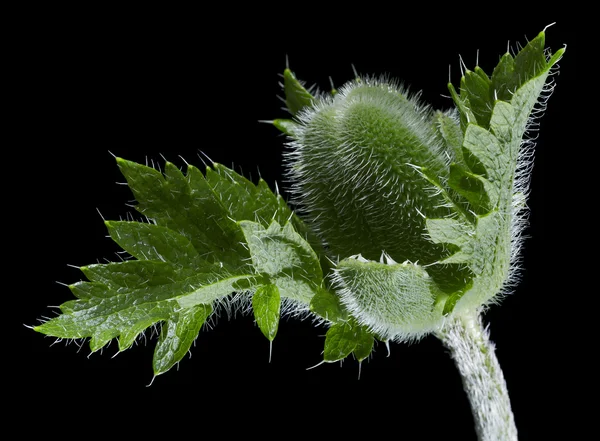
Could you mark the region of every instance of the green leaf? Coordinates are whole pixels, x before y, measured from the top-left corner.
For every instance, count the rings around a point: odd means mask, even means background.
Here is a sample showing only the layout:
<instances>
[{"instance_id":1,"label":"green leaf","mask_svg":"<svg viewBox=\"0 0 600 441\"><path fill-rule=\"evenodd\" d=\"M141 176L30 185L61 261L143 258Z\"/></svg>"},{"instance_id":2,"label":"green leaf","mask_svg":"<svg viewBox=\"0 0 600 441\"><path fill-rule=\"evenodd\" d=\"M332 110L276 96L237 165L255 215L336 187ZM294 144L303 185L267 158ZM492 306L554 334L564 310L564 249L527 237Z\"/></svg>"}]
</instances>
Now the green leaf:
<instances>
[{"instance_id":1,"label":"green leaf","mask_svg":"<svg viewBox=\"0 0 600 441\"><path fill-rule=\"evenodd\" d=\"M257 186L242 176L218 163L214 163L212 167L207 167L206 179L223 206L227 208L229 218L239 221L246 220L252 220L266 227L274 220L282 225L290 222L295 230L299 234L309 243L311 248L319 255L321 266L326 269L331 267L326 257L320 238L290 209L280 194L272 192L264 180L260 179Z\"/></svg>"},{"instance_id":2,"label":"green leaf","mask_svg":"<svg viewBox=\"0 0 600 441\"><path fill-rule=\"evenodd\" d=\"M346 321L348 317L347 311L341 303L340 298L331 291L323 289L318 291L311 300L310 306L310 310L326 320L332 322Z\"/></svg>"},{"instance_id":3,"label":"green leaf","mask_svg":"<svg viewBox=\"0 0 600 441\"><path fill-rule=\"evenodd\" d=\"M541 93L546 83L547 75L543 75L528 82L521 87L514 93L510 103L514 110L514 120L512 124L514 142L513 151L518 149L517 143L521 140L526 132L529 125L531 123L530 118L531 113L537 104Z\"/></svg>"},{"instance_id":4,"label":"green leaf","mask_svg":"<svg viewBox=\"0 0 600 441\"><path fill-rule=\"evenodd\" d=\"M442 313L446 316L451 313L454 309L459 300L464 296L464 294L472 289L474 284L471 278L465 286L460 289L455 290L451 295L444 299L444 305Z\"/></svg>"},{"instance_id":5,"label":"green leaf","mask_svg":"<svg viewBox=\"0 0 600 441\"><path fill-rule=\"evenodd\" d=\"M116 264L108 264L109 269L100 270L100 266L86 267L87 273L97 280L105 278L112 273L114 277L105 284L95 281L74 285L81 298L61 305L62 314L35 328L36 331L61 338L80 338L91 337L90 344L92 351L96 351L105 345L113 338L120 336L119 347L121 351L127 349L141 332L153 324L170 319L183 308L191 308L201 304L208 304L233 292L233 284L237 281L252 275L232 275L220 268L214 267L212 272L191 273L187 270L176 271L170 263L152 262L153 277L144 283L132 283L133 277L122 275L128 272L113 271ZM91 295L98 291L103 291L102 295ZM131 262L123 262L123 267ZM151 262L144 261L145 266Z\"/></svg>"},{"instance_id":6,"label":"green leaf","mask_svg":"<svg viewBox=\"0 0 600 441\"><path fill-rule=\"evenodd\" d=\"M105 223L113 240L134 257L141 260L154 260L173 263L187 267L197 266L201 261L198 252L190 241L184 236L168 228L151 224L126 221L106 221Z\"/></svg>"},{"instance_id":7,"label":"green leaf","mask_svg":"<svg viewBox=\"0 0 600 441\"><path fill-rule=\"evenodd\" d=\"M522 49L518 53L514 60L514 74L519 80L519 86L527 82L531 79L541 74L549 68L546 58L545 49L545 32L541 32Z\"/></svg>"},{"instance_id":8,"label":"green leaf","mask_svg":"<svg viewBox=\"0 0 600 441\"><path fill-rule=\"evenodd\" d=\"M83 299L98 298L100 299L109 297L113 294L107 290L107 285L100 283L95 283L85 282L81 281L71 285L69 287L74 296L78 299ZM61 304L61 309L64 313L68 313L72 311L71 305L75 304L75 300ZM136 276L135 278L139 280Z\"/></svg>"},{"instance_id":9,"label":"green leaf","mask_svg":"<svg viewBox=\"0 0 600 441\"><path fill-rule=\"evenodd\" d=\"M467 124L477 124L487 130L490 113L499 100L512 102L515 108L521 110L529 117L532 107L538 99L550 69L562 56L564 49L558 50L554 56L549 56L545 48L545 32L541 32L523 48L519 52L514 58L508 53L502 56L490 79L479 69L475 67L475 72L467 71L461 82L460 96L456 93L454 88L450 83L448 86L454 101L461 114L461 126L465 129ZM531 94L534 98L530 106L515 105L514 96L518 89L537 78L541 79L535 91Z\"/></svg>"},{"instance_id":10,"label":"green leaf","mask_svg":"<svg viewBox=\"0 0 600 441\"><path fill-rule=\"evenodd\" d=\"M184 356L212 309L212 304L236 292L254 293L253 304L257 322L262 332L272 341L277 331L281 304L280 294L297 303L301 309L307 309L313 296L323 290L323 276L318 257L303 237L295 231L294 225L307 231L305 225L289 208L280 195L273 194L262 179L256 185L219 163L207 168L206 177L196 168L189 166L185 174L168 162L163 173L149 167L119 159L118 163L129 183L138 203L137 209L150 218L150 223L114 221L106 221L111 238L136 259L113 263L88 265L81 268L88 280L69 286L76 298L61 305L62 314L35 328L36 331L62 338L89 338L92 352L101 348L114 338L118 338L120 351L129 348L140 334L153 325L163 322L161 337L155 351L154 370L157 375L168 370ZM286 223L282 228L278 221Z\"/></svg>"},{"instance_id":11,"label":"green leaf","mask_svg":"<svg viewBox=\"0 0 600 441\"><path fill-rule=\"evenodd\" d=\"M333 362L341 360L345 358L353 352L357 346L361 329L359 325L348 322L343 322L332 325L329 329L326 334L324 349L324 362Z\"/></svg>"},{"instance_id":12,"label":"green leaf","mask_svg":"<svg viewBox=\"0 0 600 441\"><path fill-rule=\"evenodd\" d=\"M298 125L295 121L288 119L276 119L272 122L275 127L288 136L293 137L298 129Z\"/></svg>"},{"instance_id":13,"label":"green leaf","mask_svg":"<svg viewBox=\"0 0 600 441\"><path fill-rule=\"evenodd\" d=\"M484 91L489 84L482 72L468 72L463 79L460 96L451 92L461 116L461 127L464 133L462 148L464 163L469 169L452 165L448 186L469 201L471 210L477 215L473 218L467 216L451 219L428 219L426 224L430 239L435 243L445 244L451 253L439 262L440 266L464 265L472 275L472 279L454 292L449 292L444 308L444 315L455 309L473 309L489 302L499 293L510 274L511 260L521 234L514 228L522 223L514 217L519 216L524 207L523 187L527 185L527 178L522 176L524 170L529 168L529 153L521 151L525 134L531 124L530 118L544 88L550 69L561 58L564 48L552 56L544 47L545 36L543 32L525 46L514 58L508 54L504 55L494 70L490 81L487 104Z\"/></svg>"},{"instance_id":14,"label":"green leaf","mask_svg":"<svg viewBox=\"0 0 600 441\"><path fill-rule=\"evenodd\" d=\"M155 375L159 375L167 371L182 359L189 350L192 344L197 337L203 324L213 311L211 305L198 305L193 308L184 309L180 312L173 314L170 319L163 323L160 337L154 352L153 363L153 368Z\"/></svg>"},{"instance_id":15,"label":"green leaf","mask_svg":"<svg viewBox=\"0 0 600 441\"><path fill-rule=\"evenodd\" d=\"M461 83L461 96L465 95L469 103L471 112L474 114L477 124L483 127L487 127L490 119L492 108L490 100L490 96L489 89L491 81L480 67L476 67L474 72L467 70Z\"/></svg>"},{"instance_id":16,"label":"green leaf","mask_svg":"<svg viewBox=\"0 0 600 441\"><path fill-rule=\"evenodd\" d=\"M454 102L459 112L460 126L463 131L468 124L476 122L476 118L470 108L470 103L468 97L463 96L458 94L455 89L453 84L448 83L447 87ZM464 92L463 95L467 95Z\"/></svg>"},{"instance_id":17,"label":"green leaf","mask_svg":"<svg viewBox=\"0 0 600 441\"><path fill-rule=\"evenodd\" d=\"M223 206L227 208L228 216L235 221L252 220L267 228L273 220L282 225L290 222L297 233L303 237L318 254L323 268L329 268L320 240L315 234L289 207L280 194L272 192L264 180L260 179L257 185L230 169L215 162L212 167L207 167L206 180Z\"/></svg>"},{"instance_id":18,"label":"green leaf","mask_svg":"<svg viewBox=\"0 0 600 441\"><path fill-rule=\"evenodd\" d=\"M259 274L268 276L272 283L278 287L280 295L287 298L309 304L313 296L321 290L323 285L323 276L318 257L308 243L296 232L291 224L287 222L283 227L274 220L267 229L258 223L249 221L240 222L251 257L253 269Z\"/></svg>"},{"instance_id":19,"label":"green leaf","mask_svg":"<svg viewBox=\"0 0 600 441\"><path fill-rule=\"evenodd\" d=\"M136 198L138 210L158 224L186 237L193 245L200 256L209 261L225 265L234 270L245 265L248 254L242 245L243 237L239 228L230 217L227 210L199 170L189 165L185 177L173 164L166 162L164 175L152 168L117 158L118 164Z\"/></svg>"},{"instance_id":20,"label":"green leaf","mask_svg":"<svg viewBox=\"0 0 600 441\"><path fill-rule=\"evenodd\" d=\"M357 335L357 343L353 351L353 354L358 361L360 362L369 357L373 349L375 339L372 333L367 330L366 327L362 327Z\"/></svg>"},{"instance_id":21,"label":"green leaf","mask_svg":"<svg viewBox=\"0 0 600 441\"><path fill-rule=\"evenodd\" d=\"M286 106L292 115L297 115L303 108L311 106L313 104L314 98L310 93L295 76L290 69L284 69L284 89Z\"/></svg>"},{"instance_id":22,"label":"green leaf","mask_svg":"<svg viewBox=\"0 0 600 441\"><path fill-rule=\"evenodd\" d=\"M129 348L140 334L153 325L163 322L161 337L155 350L154 369L157 375L169 369L184 356L212 309L212 304L236 292L248 293L255 292L254 303L260 328L271 340L276 334L280 306L279 291L307 308L314 293L322 289L323 278L318 258L310 246L294 229L291 223L279 228L278 220L304 225L291 211L280 196L273 194L263 180L256 185L229 169L218 164L208 169L206 178L194 166L189 166L185 175L172 164L166 163L164 174L149 167L118 159L118 163L136 197L138 210L150 218L151 223L114 221L106 221L112 239L135 258L119 262L89 265L80 268L89 281L75 283L69 287L76 298L61 305L61 314L33 329L60 338L89 338L92 352L101 348L114 338L118 338L120 351ZM241 224L255 231L255 236L277 246L263 249L255 243L247 244ZM279 249L277 272L269 272L268 252ZM253 252L253 263L249 251Z\"/></svg>"},{"instance_id":23,"label":"green leaf","mask_svg":"<svg viewBox=\"0 0 600 441\"><path fill-rule=\"evenodd\" d=\"M459 164L463 163L462 154L463 134L461 130L459 122L454 115L454 113L442 112L439 111L435 113L434 121L434 125L438 133L445 145L445 150L452 154L452 160Z\"/></svg>"},{"instance_id":24,"label":"green leaf","mask_svg":"<svg viewBox=\"0 0 600 441\"><path fill-rule=\"evenodd\" d=\"M467 243L469 242L469 237L475 233L475 229L471 224L454 219L449 219L427 219L426 223L429 236L431 240L435 243L452 244L459 248L463 247Z\"/></svg>"},{"instance_id":25,"label":"green leaf","mask_svg":"<svg viewBox=\"0 0 600 441\"><path fill-rule=\"evenodd\" d=\"M493 72L491 80L492 82L490 89L497 100L510 101L512 94L517 87L519 79L514 74L514 59L510 53L506 53L500 60Z\"/></svg>"},{"instance_id":26,"label":"green leaf","mask_svg":"<svg viewBox=\"0 0 600 441\"><path fill-rule=\"evenodd\" d=\"M337 323L331 326L326 333L324 348L324 362L333 362L342 360L352 353L359 362L367 358L371 353L373 348L375 339L373 333L369 331L366 327L357 323L353 318L349 320Z\"/></svg>"},{"instance_id":27,"label":"green leaf","mask_svg":"<svg viewBox=\"0 0 600 441\"><path fill-rule=\"evenodd\" d=\"M507 277L510 263L510 246L511 242L510 227L502 213L497 210L493 210L489 213L477 217L476 227L451 219L427 219L429 235L434 242L451 244L456 246L457 251L441 261L439 264L461 264L468 267L474 278L470 283L451 295L443 310L445 314L449 313L461 298L470 299L469 307L478 307L498 293Z\"/></svg>"},{"instance_id":28,"label":"green leaf","mask_svg":"<svg viewBox=\"0 0 600 441\"><path fill-rule=\"evenodd\" d=\"M472 171L476 174L482 174L501 192L506 185L507 178L513 177L507 174L514 170L511 159L496 137L491 133L477 125L471 124L466 129L463 147L475 156L485 169L485 173L482 173L478 166Z\"/></svg>"},{"instance_id":29,"label":"green leaf","mask_svg":"<svg viewBox=\"0 0 600 441\"><path fill-rule=\"evenodd\" d=\"M488 213L496 201L490 201L490 192L497 197L497 191L493 191L493 187L481 176L470 172L463 166L456 164L451 164L450 169L450 176L447 184L470 202L471 209L478 214Z\"/></svg>"},{"instance_id":30,"label":"green leaf","mask_svg":"<svg viewBox=\"0 0 600 441\"><path fill-rule=\"evenodd\" d=\"M227 210L228 215L236 221L251 220L260 223L266 227L274 220L283 224L291 218L292 212L281 196L272 192L264 180L260 179L256 186L247 179L220 164L215 163L212 168L207 166L206 175L206 181L213 190L221 203Z\"/></svg>"},{"instance_id":31,"label":"green leaf","mask_svg":"<svg viewBox=\"0 0 600 441\"><path fill-rule=\"evenodd\" d=\"M280 313L281 300L278 287L272 284L259 287L254 294L252 298L252 305L255 319L260 329L270 342L275 338L278 328Z\"/></svg>"},{"instance_id":32,"label":"green leaf","mask_svg":"<svg viewBox=\"0 0 600 441\"><path fill-rule=\"evenodd\" d=\"M177 265L169 262L140 260L129 260L125 261L105 264L94 264L86 266L80 268L89 281L102 284L114 289L137 289L141 287L154 287L172 283L177 278L181 278L193 276L197 270L184 269ZM213 265L207 265L203 272L214 270Z\"/></svg>"}]
</instances>

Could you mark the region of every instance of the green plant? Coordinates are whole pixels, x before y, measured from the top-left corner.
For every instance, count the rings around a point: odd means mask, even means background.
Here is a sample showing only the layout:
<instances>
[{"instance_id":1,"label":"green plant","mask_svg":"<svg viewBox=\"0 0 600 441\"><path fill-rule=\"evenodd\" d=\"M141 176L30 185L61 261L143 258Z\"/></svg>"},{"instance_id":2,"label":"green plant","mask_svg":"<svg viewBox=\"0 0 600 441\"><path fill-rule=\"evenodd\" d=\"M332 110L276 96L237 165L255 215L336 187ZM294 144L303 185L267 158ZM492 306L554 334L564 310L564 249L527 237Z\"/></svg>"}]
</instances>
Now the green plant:
<instances>
[{"instance_id":1,"label":"green plant","mask_svg":"<svg viewBox=\"0 0 600 441\"><path fill-rule=\"evenodd\" d=\"M502 373L480 319L481 311L499 300L516 283L533 144L526 138L536 112L542 110L551 89L546 79L565 49L552 55L545 48L543 31L514 57L506 53L489 77L480 67L465 72L458 91L449 85L456 109L435 112L394 82L375 78L357 78L332 93L310 93L288 69L283 73L286 104L294 118L276 120L272 123L290 137L285 167L292 181L295 211L262 180L255 184L220 164L209 165L204 173L190 164L184 173L168 161L162 171L118 158L117 163L136 199L138 210L148 221L106 221L110 235L131 257L116 263L90 265L80 268L88 280L69 286L77 299L61 304L61 314L33 329L45 334L68 339L90 338L90 349L95 352L117 337L120 351L126 350L148 327L161 326L152 364L156 376L166 372L184 357L206 320L220 308L240 307L253 313L258 327L271 342L276 337L280 317L285 314L311 315L328 327L322 362L334 362L352 355L360 362L370 355L375 341L412 341L433 333L450 348L470 398L480 439L516 439L516 430Z\"/></svg>"}]
</instances>

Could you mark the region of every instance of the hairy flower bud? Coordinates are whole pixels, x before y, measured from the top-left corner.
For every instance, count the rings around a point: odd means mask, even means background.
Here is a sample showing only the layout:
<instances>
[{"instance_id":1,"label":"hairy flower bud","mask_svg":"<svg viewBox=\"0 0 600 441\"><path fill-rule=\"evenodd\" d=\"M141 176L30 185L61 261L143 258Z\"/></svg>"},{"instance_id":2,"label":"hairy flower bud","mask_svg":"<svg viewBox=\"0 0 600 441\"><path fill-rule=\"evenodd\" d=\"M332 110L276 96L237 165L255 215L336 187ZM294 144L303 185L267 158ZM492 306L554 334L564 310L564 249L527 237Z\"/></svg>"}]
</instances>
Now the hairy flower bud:
<instances>
[{"instance_id":1,"label":"hairy flower bud","mask_svg":"<svg viewBox=\"0 0 600 441\"><path fill-rule=\"evenodd\" d=\"M431 192L431 185L417 169L423 167L433 170L440 176L447 176L450 156L445 153L433 122L433 113L429 107L421 105L400 86L380 80L366 79L347 83L332 97L323 98L297 115L300 124L294 135L287 158L287 165L294 185L293 190L308 219L324 241L332 256L342 258L361 253L367 259L376 260L384 251L397 261L434 261L440 257L441 248L425 238L425 217L441 217L448 214L441 196Z\"/></svg>"},{"instance_id":2,"label":"hairy flower bud","mask_svg":"<svg viewBox=\"0 0 600 441\"><path fill-rule=\"evenodd\" d=\"M527 196L533 144L527 135L532 126L531 118L539 115L552 88L546 83L550 70L562 55L562 50L552 55L544 49L543 31L515 56L505 53L490 77L479 66L465 72L458 92L448 85L457 109L446 112L434 112L396 83L382 79L364 78L349 82L332 95L312 97L288 71L284 81L295 121L280 121L275 124L291 136L287 158L288 173L296 200L310 226L322 241L330 257L339 261L334 276L340 299L360 322L379 334L401 340L416 338L435 329L445 316L456 310L463 311L475 310L500 298L514 282L523 228L526 223L524 200ZM382 255L402 264L386 265L373 263ZM358 255L365 261L350 258Z\"/></svg>"}]
</instances>

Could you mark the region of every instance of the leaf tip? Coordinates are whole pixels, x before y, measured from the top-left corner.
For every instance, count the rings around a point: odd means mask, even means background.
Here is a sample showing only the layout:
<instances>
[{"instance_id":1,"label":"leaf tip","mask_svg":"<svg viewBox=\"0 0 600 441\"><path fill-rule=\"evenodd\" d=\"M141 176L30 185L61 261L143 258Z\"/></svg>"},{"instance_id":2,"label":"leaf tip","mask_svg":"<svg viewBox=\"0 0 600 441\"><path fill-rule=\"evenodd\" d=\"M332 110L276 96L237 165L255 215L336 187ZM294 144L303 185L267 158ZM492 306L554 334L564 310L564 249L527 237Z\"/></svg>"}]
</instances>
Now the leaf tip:
<instances>
[{"instance_id":1,"label":"leaf tip","mask_svg":"<svg viewBox=\"0 0 600 441\"><path fill-rule=\"evenodd\" d=\"M290 66L286 66L283 73L285 79L286 78L291 79L295 79L295 77L293 73L289 67Z\"/></svg>"},{"instance_id":2,"label":"leaf tip","mask_svg":"<svg viewBox=\"0 0 600 441\"><path fill-rule=\"evenodd\" d=\"M157 374L155 371L154 374L149 384L146 385L146 387L151 387L154 382L154 381L159 374L160 376L160 373Z\"/></svg>"}]
</instances>

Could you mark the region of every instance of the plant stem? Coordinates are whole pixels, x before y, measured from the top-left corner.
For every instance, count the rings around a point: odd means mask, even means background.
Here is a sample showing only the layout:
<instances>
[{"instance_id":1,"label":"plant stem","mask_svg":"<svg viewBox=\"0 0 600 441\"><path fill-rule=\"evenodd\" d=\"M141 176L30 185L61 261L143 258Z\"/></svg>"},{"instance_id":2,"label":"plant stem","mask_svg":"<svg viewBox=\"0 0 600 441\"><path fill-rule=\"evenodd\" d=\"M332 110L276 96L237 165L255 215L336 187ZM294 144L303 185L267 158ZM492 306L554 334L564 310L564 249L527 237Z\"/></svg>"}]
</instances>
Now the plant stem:
<instances>
[{"instance_id":1,"label":"plant stem","mask_svg":"<svg viewBox=\"0 0 600 441\"><path fill-rule=\"evenodd\" d=\"M470 402L475 424L475 428L480 441L517 441L517 433L504 376L495 354L495 346L489 339L489 331L483 327L481 316L477 311L471 314L454 317L447 322L437 335L449 350L462 378L463 386Z\"/></svg>"}]
</instances>

